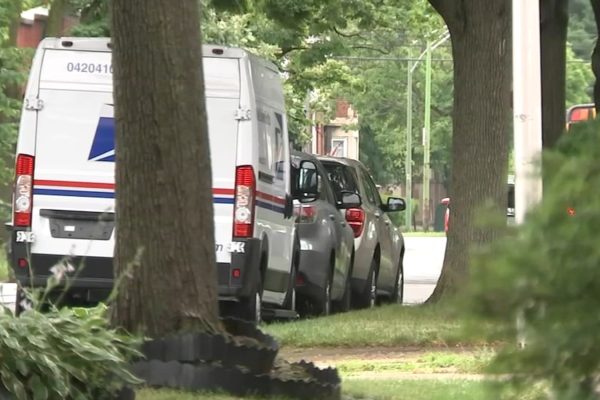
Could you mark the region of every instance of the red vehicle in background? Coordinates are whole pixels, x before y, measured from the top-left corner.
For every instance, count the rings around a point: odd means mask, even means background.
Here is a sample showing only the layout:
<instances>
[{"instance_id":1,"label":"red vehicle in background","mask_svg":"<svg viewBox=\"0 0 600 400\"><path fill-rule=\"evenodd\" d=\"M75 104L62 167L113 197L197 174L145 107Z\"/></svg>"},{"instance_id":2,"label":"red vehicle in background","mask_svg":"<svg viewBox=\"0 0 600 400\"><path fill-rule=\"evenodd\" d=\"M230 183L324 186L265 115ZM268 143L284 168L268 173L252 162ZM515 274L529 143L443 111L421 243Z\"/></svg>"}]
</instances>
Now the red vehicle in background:
<instances>
[{"instance_id":1,"label":"red vehicle in background","mask_svg":"<svg viewBox=\"0 0 600 400\"><path fill-rule=\"evenodd\" d=\"M571 126L576 123L585 122L594 119L596 116L595 104L591 103L589 104L580 104L570 107L567 111L567 117L566 115L567 124L566 128L567 132Z\"/></svg>"}]
</instances>

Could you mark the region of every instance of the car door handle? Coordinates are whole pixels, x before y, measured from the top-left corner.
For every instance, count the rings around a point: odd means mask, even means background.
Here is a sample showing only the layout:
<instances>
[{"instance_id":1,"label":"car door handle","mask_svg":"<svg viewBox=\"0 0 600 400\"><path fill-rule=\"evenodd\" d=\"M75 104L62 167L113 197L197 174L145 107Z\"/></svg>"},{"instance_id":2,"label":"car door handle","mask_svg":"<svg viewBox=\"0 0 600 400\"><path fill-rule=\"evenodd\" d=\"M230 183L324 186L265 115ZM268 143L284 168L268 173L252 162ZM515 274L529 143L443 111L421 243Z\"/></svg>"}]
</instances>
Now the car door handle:
<instances>
[{"instance_id":1,"label":"car door handle","mask_svg":"<svg viewBox=\"0 0 600 400\"><path fill-rule=\"evenodd\" d=\"M329 217L333 222L334 220L335 222L336 218L334 214L330 214Z\"/></svg>"}]
</instances>

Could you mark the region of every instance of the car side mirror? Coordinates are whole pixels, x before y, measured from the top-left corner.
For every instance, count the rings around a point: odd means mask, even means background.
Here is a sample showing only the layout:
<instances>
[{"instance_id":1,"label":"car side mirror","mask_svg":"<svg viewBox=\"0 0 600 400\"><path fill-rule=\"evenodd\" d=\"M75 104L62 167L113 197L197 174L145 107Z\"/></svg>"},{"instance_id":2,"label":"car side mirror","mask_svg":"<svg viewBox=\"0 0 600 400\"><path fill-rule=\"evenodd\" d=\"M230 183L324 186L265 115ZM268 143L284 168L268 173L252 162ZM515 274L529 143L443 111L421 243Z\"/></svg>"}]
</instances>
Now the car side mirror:
<instances>
[{"instance_id":1,"label":"car side mirror","mask_svg":"<svg viewBox=\"0 0 600 400\"><path fill-rule=\"evenodd\" d=\"M305 160L300 163L300 165L296 172L295 183L295 188L293 192L293 198L301 202L308 202L315 201L320 195L320 176L316 165L313 161Z\"/></svg>"},{"instance_id":2,"label":"car side mirror","mask_svg":"<svg viewBox=\"0 0 600 400\"><path fill-rule=\"evenodd\" d=\"M362 200L360 195L354 192L350 191L341 191L341 200L337 202L338 209L342 209L357 208L362 205Z\"/></svg>"},{"instance_id":3,"label":"car side mirror","mask_svg":"<svg viewBox=\"0 0 600 400\"><path fill-rule=\"evenodd\" d=\"M404 211L406 208L406 203L404 199L396 197L388 197L387 202L387 204L383 207L384 211L389 212Z\"/></svg>"}]
</instances>

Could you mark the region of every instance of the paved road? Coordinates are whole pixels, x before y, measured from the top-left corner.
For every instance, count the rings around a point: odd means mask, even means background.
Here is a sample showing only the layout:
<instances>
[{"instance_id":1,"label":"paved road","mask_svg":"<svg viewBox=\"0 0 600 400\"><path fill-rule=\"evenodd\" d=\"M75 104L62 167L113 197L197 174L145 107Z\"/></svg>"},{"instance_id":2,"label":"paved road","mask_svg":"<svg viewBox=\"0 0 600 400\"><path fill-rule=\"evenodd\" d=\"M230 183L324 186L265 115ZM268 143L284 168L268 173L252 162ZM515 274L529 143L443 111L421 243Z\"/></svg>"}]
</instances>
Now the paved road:
<instances>
[{"instance_id":1,"label":"paved road","mask_svg":"<svg viewBox=\"0 0 600 400\"><path fill-rule=\"evenodd\" d=\"M434 289L440 274L444 257L446 242L446 237L405 237L405 244L406 248L404 260L405 285L404 292L404 302L407 304L418 304L424 302L430 296Z\"/></svg>"}]
</instances>

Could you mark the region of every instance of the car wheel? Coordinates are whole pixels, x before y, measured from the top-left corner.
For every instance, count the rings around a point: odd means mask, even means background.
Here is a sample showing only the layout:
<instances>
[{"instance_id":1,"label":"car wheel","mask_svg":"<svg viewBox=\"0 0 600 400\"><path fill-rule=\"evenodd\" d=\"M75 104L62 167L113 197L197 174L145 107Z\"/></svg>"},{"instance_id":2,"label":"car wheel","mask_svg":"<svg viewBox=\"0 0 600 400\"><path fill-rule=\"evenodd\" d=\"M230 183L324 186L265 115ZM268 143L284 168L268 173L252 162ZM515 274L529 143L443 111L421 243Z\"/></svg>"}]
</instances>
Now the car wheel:
<instances>
[{"instance_id":1,"label":"car wheel","mask_svg":"<svg viewBox=\"0 0 600 400\"><path fill-rule=\"evenodd\" d=\"M404 279L402 261L400 261L396 278L395 286L393 294L391 299L391 303L398 304L403 304L403 299Z\"/></svg>"},{"instance_id":2,"label":"car wheel","mask_svg":"<svg viewBox=\"0 0 600 400\"><path fill-rule=\"evenodd\" d=\"M317 301L315 302L314 307L315 314L321 316L326 316L331 314L332 304L331 296L332 282L332 276L330 271L327 277L322 289L319 297Z\"/></svg>"},{"instance_id":3,"label":"car wheel","mask_svg":"<svg viewBox=\"0 0 600 400\"><path fill-rule=\"evenodd\" d=\"M284 308L293 311L297 310L297 303L296 282L296 278L298 273L299 265L299 251L294 252L293 263L291 267L290 279L288 285L288 291L284 303Z\"/></svg>"},{"instance_id":4,"label":"car wheel","mask_svg":"<svg viewBox=\"0 0 600 400\"><path fill-rule=\"evenodd\" d=\"M341 299L333 304L336 312L348 312L351 308L351 303L352 291L351 282L354 254L352 256L346 279L344 293Z\"/></svg>"},{"instance_id":5,"label":"car wheel","mask_svg":"<svg viewBox=\"0 0 600 400\"><path fill-rule=\"evenodd\" d=\"M369 274L367 279L367 283L364 288L362 292L359 296L357 300L357 304L358 308L373 308L376 306L377 298L377 262L374 258L371 263Z\"/></svg>"}]
</instances>

